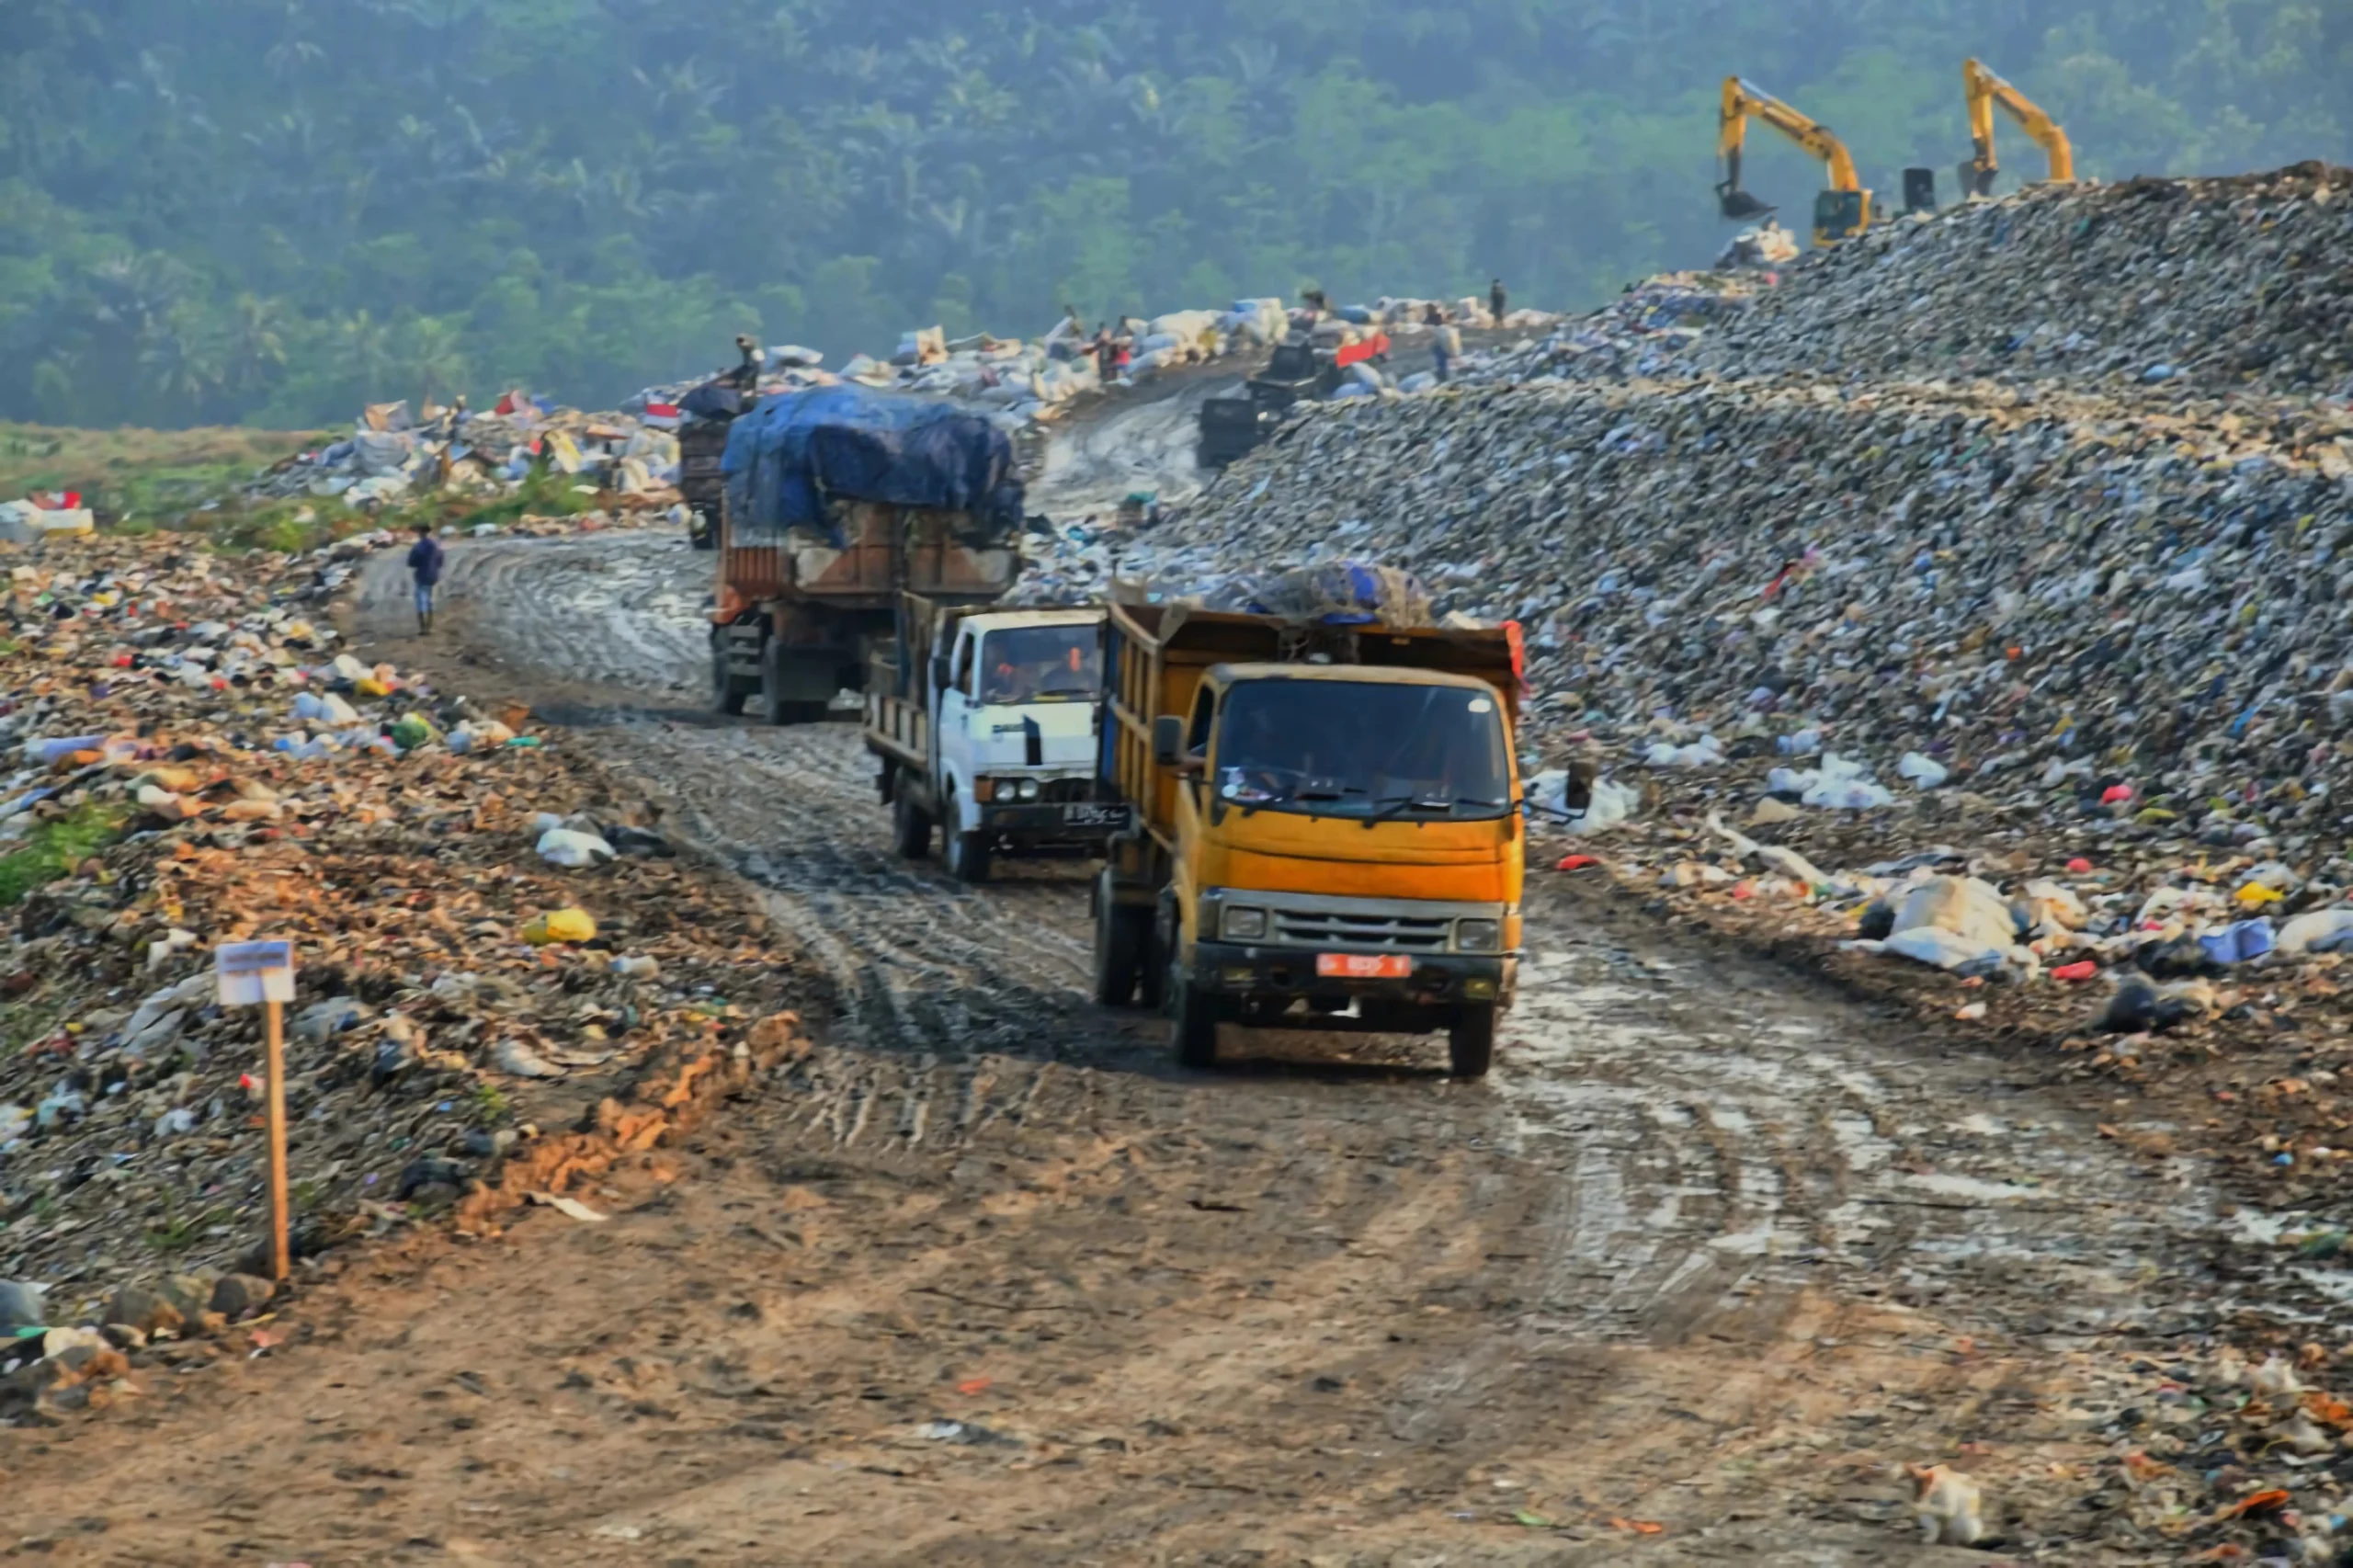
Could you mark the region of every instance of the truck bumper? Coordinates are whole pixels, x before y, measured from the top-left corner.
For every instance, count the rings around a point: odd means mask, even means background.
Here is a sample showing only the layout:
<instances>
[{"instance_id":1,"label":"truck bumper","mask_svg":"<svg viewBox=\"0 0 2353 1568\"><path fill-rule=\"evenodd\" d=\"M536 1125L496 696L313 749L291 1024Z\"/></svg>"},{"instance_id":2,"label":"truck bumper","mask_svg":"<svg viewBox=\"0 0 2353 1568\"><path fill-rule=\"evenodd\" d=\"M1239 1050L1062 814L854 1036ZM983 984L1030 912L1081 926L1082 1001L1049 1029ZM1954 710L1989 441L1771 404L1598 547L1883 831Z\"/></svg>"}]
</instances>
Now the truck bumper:
<instances>
[{"instance_id":1,"label":"truck bumper","mask_svg":"<svg viewBox=\"0 0 2353 1568\"><path fill-rule=\"evenodd\" d=\"M1191 985L1218 996L1264 1005L1311 997L1374 1001L1420 1006L1507 1004L1516 980L1517 955L1414 954L1408 975L1386 977L1319 974L1318 953L1301 949L1221 942L1202 942L1196 944L1185 976Z\"/></svg>"},{"instance_id":2,"label":"truck bumper","mask_svg":"<svg viewBox=\"0 0 2353 1568\"><path fill-rule=\"evenodd\" d=\"M1064 843L1099 845L1114 835L1132 829L1133 808L1123 802L1061 802L1010 805L988 804L978 809L980 830L1022 843Z\"/></svg>"}]
</instances>

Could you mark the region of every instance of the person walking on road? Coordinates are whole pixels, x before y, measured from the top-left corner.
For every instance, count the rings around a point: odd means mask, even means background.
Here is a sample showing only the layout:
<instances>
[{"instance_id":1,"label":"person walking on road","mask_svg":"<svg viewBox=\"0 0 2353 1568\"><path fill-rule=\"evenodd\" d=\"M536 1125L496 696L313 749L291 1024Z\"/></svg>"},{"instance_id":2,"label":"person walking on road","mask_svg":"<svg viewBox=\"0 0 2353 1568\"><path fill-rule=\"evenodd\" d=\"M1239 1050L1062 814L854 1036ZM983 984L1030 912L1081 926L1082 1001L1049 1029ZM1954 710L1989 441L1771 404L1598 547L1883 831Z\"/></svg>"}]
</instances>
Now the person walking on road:
<instances>
[{"instance_id":1,"label":"person walking on road","mask_svg":"<svg viewBox=\"0 0 2353 1568\"><path fill-rule=\"evenodd\" d=\"M1500 277L1492 279L1489 300L1494 326L1500 329L1503 325L1507 311L1507 294Z\"/></svg>"},{"instance_id":2,"label":"person walking on road","mask_svg":"<svg viewBox=\"0 0 2353 1568\"><path fill-rule=\"evenodd\" d=\"M417 539L407 556L407 565L414 580L414 596L421 634L430 634L432 628L435 593L444 564L444 551L433 536L431 524L420 522L416 527Z\"/></svg>"},{"instance_id":3,"label":"person walking on road","mask_svg":"<svg viewBox=\"0 0 2353 1568\"><path fill-rule=\"evenodd\" d=\"M1424 321L1432 330L1432 350L1436 377L1440 383L1449 382L1452 365L1461 357L1461 342L1459 328L1446 320L1438 306L1432 304L1426 308Z\"/></svg>"}]
</instances>

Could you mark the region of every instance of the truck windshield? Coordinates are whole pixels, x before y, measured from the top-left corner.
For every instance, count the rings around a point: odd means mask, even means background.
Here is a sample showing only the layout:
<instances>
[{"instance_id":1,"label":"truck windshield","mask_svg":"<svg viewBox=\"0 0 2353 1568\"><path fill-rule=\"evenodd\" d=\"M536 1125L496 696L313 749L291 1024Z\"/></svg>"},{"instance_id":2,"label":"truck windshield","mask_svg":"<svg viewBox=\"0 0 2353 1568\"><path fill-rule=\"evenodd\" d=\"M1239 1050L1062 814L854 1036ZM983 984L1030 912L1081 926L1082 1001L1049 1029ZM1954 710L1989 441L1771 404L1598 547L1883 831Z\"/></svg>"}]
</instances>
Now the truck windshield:
<instances>
[{"instance_id":1,"label":"truck windshield","mask_svg":"<svg viewBox=\"0 0 2353 1568\"><path fill-rule=\"evenodd\" d=\"M1215 760L1217 793L1226 803L1247 810L1276 810L1307 814L1418 820L1494 818L1510 812L1508 756L1501 706L1492 692L1449 687L1272 678L1238 684L1224 697Z\"/></svg>"},{"instance_id":2,"label":"truck windshield","mask_svg":"<svg viewBox=\"0 0 2353 1568\"><path fill-rule=\"evenodd\" d=\"M1093 701L1099 695L1101 680L1100 629L1093 624L1011 628L987 633L980 655L982 701L991 704L1018 704L1037 702Z\"/></svg>"}]
</instances>

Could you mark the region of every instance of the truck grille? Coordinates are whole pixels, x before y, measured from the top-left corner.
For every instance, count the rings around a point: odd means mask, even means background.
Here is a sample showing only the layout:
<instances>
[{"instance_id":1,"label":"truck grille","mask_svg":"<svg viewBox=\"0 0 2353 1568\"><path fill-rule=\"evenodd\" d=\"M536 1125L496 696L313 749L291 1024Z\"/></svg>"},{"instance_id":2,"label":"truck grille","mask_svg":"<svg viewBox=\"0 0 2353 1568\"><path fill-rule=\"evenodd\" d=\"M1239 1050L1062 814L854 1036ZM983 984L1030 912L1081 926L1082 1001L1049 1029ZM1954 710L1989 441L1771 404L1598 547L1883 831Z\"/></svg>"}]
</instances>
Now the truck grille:
<instances>
[{"instance_id":1,"label":"truck grille","mask_svg":"<svg viewBox=\"0 0 2353 1568\"><path fill-rule=\"evenodd\" d=\"M1040 800L1047 802L1066 803L1086 802L1095 799L1096 780L1090 778L1050 779L1041 784Z\"/></svg>"},{"instance_id":2,"label":"truck grille","mask_svg":"<svg viewBox=\"0 0 2353 1568\"><path fill-rule=\"evenodd\" d=\"M1449 917L1396 915L1278 910L1273 913L1277 938L1286 943L1313 948L1394 952L1444 952L1448 946L1452 920Z\"/></svg>"}]
</instances>

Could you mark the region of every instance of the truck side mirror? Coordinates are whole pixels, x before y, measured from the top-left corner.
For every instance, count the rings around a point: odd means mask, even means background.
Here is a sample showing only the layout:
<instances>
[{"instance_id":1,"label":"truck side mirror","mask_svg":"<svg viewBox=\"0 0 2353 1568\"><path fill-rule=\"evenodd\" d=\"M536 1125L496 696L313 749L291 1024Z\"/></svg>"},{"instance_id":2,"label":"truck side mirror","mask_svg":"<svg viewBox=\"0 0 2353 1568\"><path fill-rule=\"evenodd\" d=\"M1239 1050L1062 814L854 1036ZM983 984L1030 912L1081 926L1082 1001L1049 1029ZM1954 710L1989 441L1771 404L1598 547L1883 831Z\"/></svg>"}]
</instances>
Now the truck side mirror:
<instances>
[{"instance_id":1,"label":"truck side mirror","mask_svg":"<svg viewBox=\"0 0 2353 1568\"><path fill-rule=\"evenodd\" d=\"M934 691L946 691L951 680L951 666L949 658L946 655L937 655L931 662L931 684Z\"/></svg>"},{"instance_id":2,"label":"truck side mirror","mask_svg":"<svg viewBox=\"0 0 2353 1568\"><path fill-rule=\"evenodd\" d=\"M1184 753L1184 720L1173 714L1154 718L1152 733L1153 750L1155 765L1165 767L1178 767Z\"/></svg>"}]
</instances>

